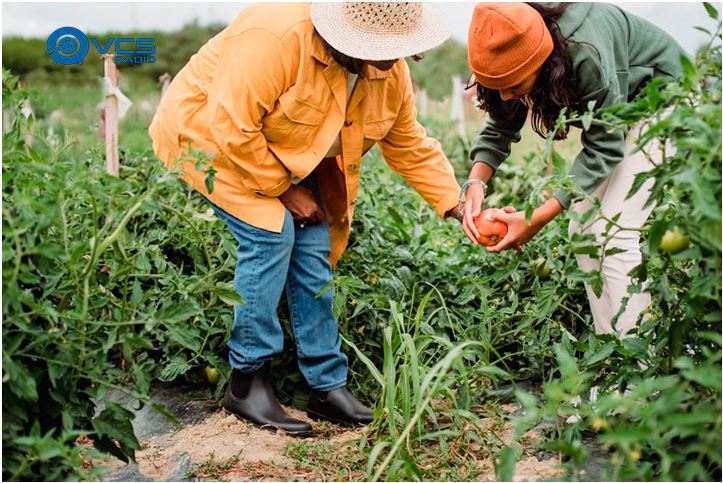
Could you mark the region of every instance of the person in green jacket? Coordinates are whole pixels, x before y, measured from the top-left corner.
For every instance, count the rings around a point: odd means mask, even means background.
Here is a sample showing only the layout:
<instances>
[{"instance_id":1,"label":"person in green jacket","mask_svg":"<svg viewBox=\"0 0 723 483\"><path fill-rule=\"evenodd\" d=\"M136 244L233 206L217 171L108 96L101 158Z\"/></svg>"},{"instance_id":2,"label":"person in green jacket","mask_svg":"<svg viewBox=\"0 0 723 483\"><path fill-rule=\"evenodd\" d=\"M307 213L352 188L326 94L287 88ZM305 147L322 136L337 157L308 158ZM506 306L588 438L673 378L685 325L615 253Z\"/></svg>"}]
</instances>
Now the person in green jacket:
<instances>
[{"instance_id":1,"label":"person in green jacket","mask_svg":"<svg viewBox=\"0 0 723 483\"><path fill-rule=\"evenodd\" d=\"M486 185L499 165L509 157L511 143L520 141L520 131L529 116L533 130L542 136L554 131L561 109L582 114L587 111L589 101L594 101L594 111L632 100L651 79L657 77L674 78L682 72L680 58L685 52L672 37L652 24L613 5L601 3L524 4L520 3L481 3L475 7L468 38L468 59L474 75L480 107L492 117L475 140L471 152L473 164L463 197L463 229L469 239L477 245L478 232L474 222L484 200ZM605 248L618 247L622 252L604 257L603 263L586 255L577 255L578 265L586 272L600 270L602 277L602 293L599 298L586 283L596 332L625 334L634 327L651 300L648 293L627 294L631 281L628 273L641 262L639 232L654 207L647 205L652 179L631 197L626 199L637 173L651 169L663 156L660 146L649 144L645 153L635 150L635 140L640 134L640 126L627 133L618 130L610 132L606 126L594 122L581 135L582 148L569 172L578 187L589 196L570 207L572 194L561 190L535 210L528 225L524 212L507 209L491 218L508 224L508 234L487 251L498 252L510 248L519 249L564 209L570 208L582 215L593 206L591 198L600 199L602 214L609 219L619 214L618 225L627 229L606 230L606 220L597 215L583 225L572 220L569 233L592 234L600 242L612 235ZM564 139L569 132L567 127L554 133L554 139Z\"/></svg>"}]
</instances>

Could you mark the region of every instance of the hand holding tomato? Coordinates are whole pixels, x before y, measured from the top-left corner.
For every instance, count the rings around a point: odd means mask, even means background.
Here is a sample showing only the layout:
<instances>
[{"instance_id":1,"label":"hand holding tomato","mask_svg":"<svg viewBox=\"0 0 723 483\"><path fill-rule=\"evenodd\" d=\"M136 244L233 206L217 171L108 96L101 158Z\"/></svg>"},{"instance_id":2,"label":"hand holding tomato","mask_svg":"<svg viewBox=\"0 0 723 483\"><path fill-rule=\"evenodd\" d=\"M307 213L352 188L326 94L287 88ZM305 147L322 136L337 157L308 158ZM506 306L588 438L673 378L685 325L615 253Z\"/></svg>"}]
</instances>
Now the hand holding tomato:
<instances>
[{"instance_id":1,"label":"hand holding tomato","mask_svg":"<svg viewBox=\"0 0 723 483\"><path fill-rule=\"evenodd\" d=\"M528 224L524 212L505 209L503 214L498 211L491 213L492 221L498 221L507 225L508 231L504 238L495 245L487 248L488 252L499 252L505 249L514 248L520 251L521 247L536 235L544 226L555 218L563 209L561 204L556 198L551 198L542 205L533 211L531 220Z\"/></svg>"},{"instance_id":2,"label":"hand holding tomato","mask_svg":"<svg viewBox=\"0 0 723 483\"><path fill-rule=\"evenodd\" d=\"M473 184L468 187L465 197L462 226L464 232L468 239L475 245L480 245L478 239L480 235L476 227L475 222L476 218L480 215L481 206L484 200L485 193L483 188L478 184Z\"/></svg>"},{"instance_id":3,"label":"hand holding tomato","mask_svg":"<svg viewBox=\"0 0 723 483\"><path fill-rule=\"evenodd\" d=\"M506 225L508 229L504 237L496 243L487 248L488 252L499 252L505 249L514 248L519 251L523 245L536 235L539 230L544 226L544 223L536 223L533 218L533 222L528 224L523 211L512 212L506 211L502 213L496 212L490 213L490 221L495 222L500 222Z\"/></svg>"},{"instance_id":4,"label":"hand holding tomato","mask_svg":"<svg viewBox=\"0 0 723 483\"><path fill-rule=\"evenodd\" d=\"M477 241L484 246L494 246L505 237L508 231L507 225L502 222L493 220L493 216L497 212L504 214L507 209L512 210L509 212L514 212L513 207L508 207L503 210L491 208L485 210L478 214L474 219L474 224L478 232Z\"/></svg>"}]
</instances>

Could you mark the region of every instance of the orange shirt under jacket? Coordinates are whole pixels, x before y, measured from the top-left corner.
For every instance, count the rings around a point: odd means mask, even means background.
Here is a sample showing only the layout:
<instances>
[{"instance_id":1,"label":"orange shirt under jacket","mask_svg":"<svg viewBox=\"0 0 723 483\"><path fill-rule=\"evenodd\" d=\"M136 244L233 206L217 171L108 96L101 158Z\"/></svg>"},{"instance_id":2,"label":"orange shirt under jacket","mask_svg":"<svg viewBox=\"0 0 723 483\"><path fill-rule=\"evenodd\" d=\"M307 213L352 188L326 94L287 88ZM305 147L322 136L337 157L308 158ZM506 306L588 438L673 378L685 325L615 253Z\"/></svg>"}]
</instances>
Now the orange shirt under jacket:
<instances>
[{"instance_id":1,"label":"orange shirt under jacket","mask_svg":"<svg viewBox=\"0 0 723 483\"><path fill-rule=\"evenodd\" d=\"M276 198L290 187L292 174L302 179L316 169L331 235L330 261L334 266L346 247L359 186L361 156L377 142L387 164L413 187L442 216L455 206L460 190L452 169L438 142L426 136L424 128L417 122L412 84L407 64L401 60L387 73L365 65L347 104L347 72L329 55L311 23L309 4L266 4L248 7L225 29L206 43L172 81L149 128L155 153L169 167L188 152L188 145L213 155L212 164L217 171L213 191L208 193L205 186L205 172L195 170L195 161L187 160L180 163L184 180L219 207L247 223L265 230L281 232L286 207ZM343 153L335 159L323 158L340 132Z\"/></svg>"}]
</instances>

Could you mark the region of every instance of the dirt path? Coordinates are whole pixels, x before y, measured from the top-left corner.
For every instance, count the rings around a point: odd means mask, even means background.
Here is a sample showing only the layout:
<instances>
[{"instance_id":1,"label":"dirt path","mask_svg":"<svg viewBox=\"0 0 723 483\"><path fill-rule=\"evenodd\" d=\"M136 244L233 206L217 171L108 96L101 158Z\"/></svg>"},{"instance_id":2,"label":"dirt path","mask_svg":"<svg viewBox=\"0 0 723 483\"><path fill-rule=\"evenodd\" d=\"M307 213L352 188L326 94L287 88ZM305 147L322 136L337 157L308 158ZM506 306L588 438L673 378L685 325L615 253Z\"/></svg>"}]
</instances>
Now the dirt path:
<instances>
[{"instance_id":1,"label":"dirt path","mask_svg":"<svg viewBox=\"0 0 723 483\"><path fill-rule=\"evenodd\" d=\"M287 446L300 444L331 443L338 447L347 442L353 442L360 438L364 429L348 430L329 424L310 421L302 411L284 407L292 416L311 422L317 435L313 438L300 439L256 427L220 410L207 414L203 420L174 431L153 435L140 440L142 450L136 451L136 462L125 466L120 460L107 466L110 470L105 481L158 481L225 480L229 481L313 479L314 475L305 470L285 454Z\"/></svg>"},{"instance_id":2,"label":"dirt path","mask_svg":"<svg viewBox=\"0 0 723 483\"><path fill-rule=\"evenodd\" d=\"M195 480L244 481L292 481L363 480L367 460L359 451L357 441L363 436L365 429L347 430L330 424L312 422L317 435L313 438L300 439L258 428L220 410L207 413L201 421L197 416L191 423L179 429L156 434L146 430L146 437L141 440L141 450L136 453L137 462L127 465L117 462L111 464L111 471L106 477L106 481L191 481ZM559 478L562 474L557 459L548 455L542 458L534 456L523 457L516 466L515 481L536 481ZM493 463L490 458L479 459L479 481L496 481ZM287 411L295 417L310 421L302 411L286 407Z\"/></svg>"}]
</instances>

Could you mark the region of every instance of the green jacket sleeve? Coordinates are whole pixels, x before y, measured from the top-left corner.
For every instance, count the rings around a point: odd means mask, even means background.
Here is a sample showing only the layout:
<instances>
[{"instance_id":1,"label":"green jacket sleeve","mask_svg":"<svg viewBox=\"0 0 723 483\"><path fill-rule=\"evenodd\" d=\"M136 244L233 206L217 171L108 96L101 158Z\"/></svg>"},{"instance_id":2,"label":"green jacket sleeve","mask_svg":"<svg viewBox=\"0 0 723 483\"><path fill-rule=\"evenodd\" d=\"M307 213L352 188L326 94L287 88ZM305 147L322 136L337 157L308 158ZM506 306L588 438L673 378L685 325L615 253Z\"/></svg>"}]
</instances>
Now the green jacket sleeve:
<instances>
[{"instance_id":1,"label":"green jacket sleeve","mask_svg":"<svg viewBox=\"0 0 723 483\"><path fill-rule=\"evenodd\" d=\"M625 134L622 130L611 131L594 119L591 126L582 132L581 141L583 148L577 156L569 172L579 188L588 194L594 192L611 173L622 160L624 153L623 149ZM595 66L589 70L579 86L581 98L585 105L592 100L596 101L595 111L623 102L621 91L617 78L614 74L606 79L602 76L602 70ZM568 208L571 200L571 194L559 189L555 194L555 198L559 201L564 208Z\"/></svg>"},{"instance_id":2,"label":"green jacket sleeve","mask_svg":"<svg viewBox=\"0 0 723 483\"><path fill-rule=\"evenodd\" d=\"M520 132L527 118L527 109L521 102L515 101L514 109L515 113L513 121L505 125L496 122L490 118L488 122L480 134L475 137L472 148L470 152L470 157L473 163L479 162L483 162L489 165L496 171L498 166L509 157L512 143L521 141Z\"/></svg>"}]
</instances>

